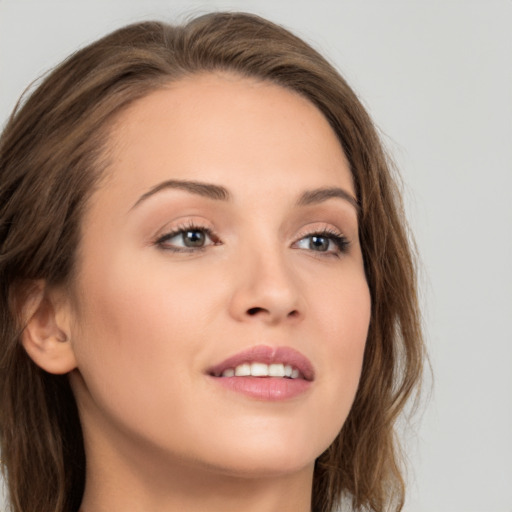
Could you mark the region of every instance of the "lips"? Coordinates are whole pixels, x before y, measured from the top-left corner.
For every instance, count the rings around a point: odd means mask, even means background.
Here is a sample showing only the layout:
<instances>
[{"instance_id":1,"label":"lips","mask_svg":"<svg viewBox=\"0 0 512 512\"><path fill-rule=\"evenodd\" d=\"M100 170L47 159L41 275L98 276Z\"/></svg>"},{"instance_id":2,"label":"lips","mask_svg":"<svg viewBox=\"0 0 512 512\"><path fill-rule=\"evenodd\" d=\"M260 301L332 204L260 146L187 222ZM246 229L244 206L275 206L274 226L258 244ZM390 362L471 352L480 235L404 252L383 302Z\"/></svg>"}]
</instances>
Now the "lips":
<instances>
[{"instance_id":1,"label":"lips","mask_svg":"<svg viewBox=\"0 0 512 512\"><path fill-rule=\"evenodd\" d=\"M257 363L270 366L281 365L290 367L298 372L298 377L307 381L314 381L314 371L311 362L297 350L287 347L272 347L264 345L259 345L234 355L209 369L207 373L212 376L216 377L220 377L229 370L234 370L242 366L250 366ZM296 372L294 372L294 378L297 377Z\"/></svg>"},{"instance_id":2,"label":"lips","mask_svg":"<svg viewBox=\"0 0 512 512\"><path fill-rule=\"evenodd\" d=\"M291 399L306 393L311 386L314 379L314 370L310 361L298 351L287 347L280 347L276 348L261 345L239 353L210 368L207 373L216 385L220 385L225 389L261 401L273 402Z\"/></svg>"}]
</instances>

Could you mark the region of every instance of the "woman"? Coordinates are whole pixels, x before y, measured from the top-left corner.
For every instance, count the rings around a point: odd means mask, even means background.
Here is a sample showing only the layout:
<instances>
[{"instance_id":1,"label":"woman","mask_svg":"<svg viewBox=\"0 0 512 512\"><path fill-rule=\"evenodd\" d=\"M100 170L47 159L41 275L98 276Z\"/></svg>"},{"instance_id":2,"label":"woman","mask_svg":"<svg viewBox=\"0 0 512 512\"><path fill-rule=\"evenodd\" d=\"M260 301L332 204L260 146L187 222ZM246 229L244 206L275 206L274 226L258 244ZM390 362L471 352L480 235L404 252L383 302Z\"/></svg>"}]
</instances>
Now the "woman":
<instances>
[{"instance_id":1,"label":"woman","mask_svg":"<svg viewBox=\"0 0 512 512\"><path fill-rule=\"evenodd\" d=\"M287 31L254 15L217 13L175 28L161 23L143 23L123 28L71 56L48 76L10 119L0 142L1 338L1 428L2 458L13 511L191 510L254 510L333 511L344 498L349 509L400 510L404 500L404 486L393 424L421 376L422 349L414 270L400 199L373 125L350 87L320 55Z\"/></svg>"}]
</instances>

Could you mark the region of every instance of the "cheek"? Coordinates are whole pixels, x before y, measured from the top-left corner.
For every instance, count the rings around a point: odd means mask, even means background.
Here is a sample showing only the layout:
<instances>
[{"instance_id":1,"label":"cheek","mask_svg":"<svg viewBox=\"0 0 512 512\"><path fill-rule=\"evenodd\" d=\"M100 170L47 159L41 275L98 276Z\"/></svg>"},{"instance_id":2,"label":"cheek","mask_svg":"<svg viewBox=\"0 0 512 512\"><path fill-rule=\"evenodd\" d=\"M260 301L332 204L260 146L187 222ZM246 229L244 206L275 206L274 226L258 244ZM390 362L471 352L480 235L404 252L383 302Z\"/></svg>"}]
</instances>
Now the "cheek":
<instances>
[{"instance_id":1,"label":"cheek","mask_svg":"<svg viewBox=\"0 0 512 512\"><path fill-rule=\"evenodd\" d=\"M141 407L150 409L179 403L189 384L191 368L182 364L183 361L193 361L193 355L201 338L198 334L201 322L197 320L197 290L193 285L187 286L155 265L135 265L124 257L114 258L110 256L109 265L97 265L94 272L83 271L82 280L82 298L77 325L75 349L79 369L90 394L103 411L118 417L132 417L136 424Z\"/></svg>"},{"instance_id":2,"label":"cheek","mask_svg":"<svg viewBox=\"0 0 512 512\"><path fill-rule=\"evenodd\" d=\"M342 356L344 352L351 353L355 356L363 352L369 326L371 311L371 301L369 288L361 265L351 265L346 272L340 273L338 278L331 275L329 279L325 279L323 289L311 287L310 299L311 308L316 316L315 324L321 327L323 335L333 356Z\"/></svg>"},{"instance_id":3,"label":"cheek","mask_svg":"<svg viewBox=\"0 0 512 512\"><path fill-rule=\"evenodd\" d=\"M150 348L155 349L160 345L169 345L171 341L186 335L188 330L196 327L196 322L189 321L197 315L197 299L205 292L201 288L201 279L194 280L178 271L171 272L168 264L164 261L147 261L143 258L130 260L124 253L115 258L112 254L104 257L108 263L101 262L86 269L81 278L84 299L80 306L81 317L78 322L87 329L97 329L99 337L105 338L105 350L110 343L117 349L122 347L127 351L140 351L147 352Z\"/></svg>"},{"instance_id":4,"label":"cheek","mask_svg":"<svg viewBox=\"0 0 512 512\"><path fill-rule=\"evenodd\" d=\"M362 274L355 274L354 277L347 276L335 286L330 287L321 301L319 297L316 302L319 306L317 310L318 320L317 325L322 326L322 334L321 338L325 341L319 349L322 356L322 367L324 371L318 377L318 383L322 385L326 391L326 401L325 408L330 419L330 423L334 428L333 432L334 436L339 432L350 410L358 387L362 366L371 313L371 302L369 290L366 280Z\"/></svg>"}]
</instances>

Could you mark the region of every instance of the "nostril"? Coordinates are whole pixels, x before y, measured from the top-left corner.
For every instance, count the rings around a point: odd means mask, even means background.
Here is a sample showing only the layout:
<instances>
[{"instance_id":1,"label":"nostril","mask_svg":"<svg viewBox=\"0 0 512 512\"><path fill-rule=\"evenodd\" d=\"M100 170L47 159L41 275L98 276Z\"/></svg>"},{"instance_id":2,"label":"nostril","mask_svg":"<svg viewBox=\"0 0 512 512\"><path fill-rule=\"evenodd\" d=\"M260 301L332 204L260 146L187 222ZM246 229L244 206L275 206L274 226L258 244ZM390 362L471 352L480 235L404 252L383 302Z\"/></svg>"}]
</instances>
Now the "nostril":
<instances>
[{"instance_id":1,"label":"nostril","mask_svg":"<svg viewBox=\"0 0 512 512\"><path fill-rule=\"evenodd\" d=\"M247 314L250 316L255 316L259 314L259 313L266 312L268 313L268 310L264 308L260 307L254 307L247 310ZM292 318L298 317L299 313L297 310L293 310L288 313L287 317Z\"/></svg>"},{"instance_id":2,"label":"nostril","mask_svg":"<svg viewBox=\"0 0 512 512\"><path fill-rule=\"evenodd\" d=\"M264 311L264 309L260 307L252 307L254 308L250 308L247 312L250 316L253 316L263 311Z\"/></svg>"}]
</instances>

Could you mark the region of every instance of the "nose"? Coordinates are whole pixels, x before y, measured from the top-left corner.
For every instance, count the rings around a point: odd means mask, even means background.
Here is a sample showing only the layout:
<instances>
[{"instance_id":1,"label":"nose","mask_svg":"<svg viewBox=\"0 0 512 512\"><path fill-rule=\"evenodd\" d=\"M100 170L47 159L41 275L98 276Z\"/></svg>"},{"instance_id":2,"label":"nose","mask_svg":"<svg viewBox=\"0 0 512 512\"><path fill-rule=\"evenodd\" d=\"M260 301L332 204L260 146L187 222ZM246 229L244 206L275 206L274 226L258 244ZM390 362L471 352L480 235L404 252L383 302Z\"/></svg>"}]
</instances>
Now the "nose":
<instances>
[{"instance_id":1,"label":"nose","mask_svg":"<svg viewBox=\"0 0 512 512\"><path fill-rule=\"evenodd\" d=\"M274 325L286 322L295 322L300 321L304 314L304 305L301 295L299 282L285 256L276 251L267 250L257 253L253 251L246 255L233 273L234 287L230 305L230 315L239 321L263 322L269 325Z\"/></svg>"}]
</instances>

